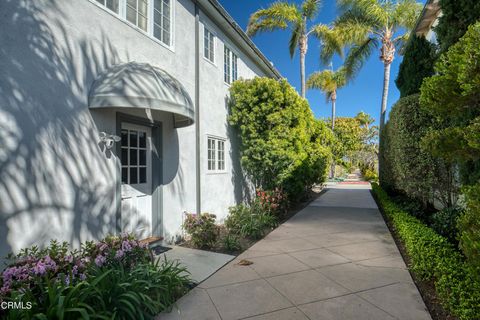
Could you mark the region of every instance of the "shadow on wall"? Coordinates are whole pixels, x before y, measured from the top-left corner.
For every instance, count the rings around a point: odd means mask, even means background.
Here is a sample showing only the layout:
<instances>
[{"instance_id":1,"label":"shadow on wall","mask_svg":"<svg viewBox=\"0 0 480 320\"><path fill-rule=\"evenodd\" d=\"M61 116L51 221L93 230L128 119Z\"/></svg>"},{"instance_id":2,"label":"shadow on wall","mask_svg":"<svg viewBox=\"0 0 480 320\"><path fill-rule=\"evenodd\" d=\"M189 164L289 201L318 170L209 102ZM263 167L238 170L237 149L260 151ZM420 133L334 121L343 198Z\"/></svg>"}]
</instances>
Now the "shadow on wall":
<instances>
[{"instance_id":1,"label":"shadow on wall","mask_svg":"<svg viewBox=\"0 0 480 320\"><path fill-rule=\"evenodd\" d=\"M241 163L240 142L240 138L238 130L230 125L229 125L227 120L226 125L227 137L230 142L231 146L230 151L230 159L232 166L232 181L234 188L235 200L237 204L244 202L250 203L255 190L252 183L249 182L242 169ZM230 114L230 109L229 105L230 103L228 95L225 99L225 106L228 112L227 114Z\"/></svg>"},{"instance_id":2,"label":"shadow on wall","mask_svg":"<svg viewBox=\"0 0 480 320\"><path fill-rule=\"evenodd\" d=\"M89 238L99 238L114 230L115 222L115 157L108 159L98 146L98 131L87 106L88 89L99 72L109 66L120 62L116 51L105 37L98 43L89 42L85 39L73 42L63 18L66 14L61 10L59 1L37 1L1 0L0 5L0 147L0 257L5 256L9 251L34 244L43 245L53 238L69 241L75 245Z\"/></svg>"}]
</instances>

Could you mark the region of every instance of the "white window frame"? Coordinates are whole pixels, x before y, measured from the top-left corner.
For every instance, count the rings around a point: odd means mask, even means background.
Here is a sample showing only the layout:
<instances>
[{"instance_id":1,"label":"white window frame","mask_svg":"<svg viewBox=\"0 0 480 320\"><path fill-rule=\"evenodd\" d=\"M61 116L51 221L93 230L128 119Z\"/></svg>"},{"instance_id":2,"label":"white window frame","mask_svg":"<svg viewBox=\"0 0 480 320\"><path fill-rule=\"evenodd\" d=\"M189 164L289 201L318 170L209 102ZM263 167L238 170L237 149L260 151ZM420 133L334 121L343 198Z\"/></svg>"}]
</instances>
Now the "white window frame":
<instances>
[{"instance_id":1,"label":"white window frame","mask_svg":"<svg viewBox=\"0 0 480 320\"><path fill-rule=\"evenodd\" d=\"M206 162L207 166L207 173L227 173L226 156L227 139L215 136L208 135L206 140L207 156ZM219 150L221 145L223 146L223 150ZM212 147L211 142L213 142L213 150ZM213 160L213 166L211 165ZM220 169L221 165L223 168Z\"/></svg>"},{"instance_id":2,"label":"white window frame","mask_svg":"<svg viewBox=\"0 0 480 320\"><path fill-rule=\"evenodd\" d=\"M173 52L175 52L175 16L176 4L177 0L170 0L170 43L169 45L165 43L161 40L155 37L153 32L154 24L154 0L148 0L147 25L147 31L145 31L139 27L134 24L130 22L126 19L126 10L127 0L119 0L119 12L118 14L105 6L104 4L100 3L96 0L88 0L93 4L117 18L139 32L147 36L154 41Z\"/></svg>"},{"instance_id":3,"label":"white window frame","mask_svg":"<svg viewBox=\"0 0 480 320\"><path fill-rule=\"evenodd\" d=\"M227 85L231 85L231 83L237 80L238 80L238 56L228 45L224 44L224 83ZM228 50L228 64L227 66L227 58L226 54ZM228 74L226 68L228 67Z\"/></svg>"},{"instance_id":4,"label":"white window frame","mask_svg":"<svg viewBox=\"0 0 480 320\"><path fill-rule=\"evenodd\" d=\"M203 43L203 54L202 54L205 60L213 64L214 65L216 65L216 50L217 38L216 34L211 27L204 23L203 24L203 31L202 35ZM213 60L210 59L210 57L206 57L205 54L205 50L206 42L205 40L206 36L206 32L210 33L211 34L213 38L213 42L212 46L213 50L211 51Z\"/></svg>"}]
</instances>

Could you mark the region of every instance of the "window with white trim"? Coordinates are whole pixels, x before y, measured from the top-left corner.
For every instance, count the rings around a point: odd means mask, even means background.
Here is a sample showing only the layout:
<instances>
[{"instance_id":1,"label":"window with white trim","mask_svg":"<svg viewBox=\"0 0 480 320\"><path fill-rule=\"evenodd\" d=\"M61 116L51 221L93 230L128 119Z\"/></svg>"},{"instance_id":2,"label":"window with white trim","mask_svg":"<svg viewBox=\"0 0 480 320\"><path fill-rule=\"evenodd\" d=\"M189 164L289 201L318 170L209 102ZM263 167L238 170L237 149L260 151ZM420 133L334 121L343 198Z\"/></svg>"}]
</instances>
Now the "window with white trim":
<instances>
[{"instance_id":1,"label":"window with white trim","mask_svg":"<svg viewBox=\"0 0 480 320\"><path fill-rule=\"evenodd\" d=\"M172 9L172 4L174 0L94 0L99 4L115 13L121 18L127 21L142 30L150 36L158 40L168 46L172 46L172 32L173 28L172 23L173 16Z\"/></svg>"},{"instance_id":2,"label":"window with white trim","mask_svg":"<svg viewBox=\"0 0 480 320\"><path fill-rule=\"evenodd\" d=\"M104 6L110 10L118 14L119 12L119 1L121 0L96 0L98 3Z\"/></svg>"},{"instance_id":3,"label":"window with white trim","mask_svg":"<svg viewBox=\"0 0 480 320\"><path fill-rule=\"evenodd\" d=\"M170 46L171 42L171 5L170 0L154 0L154 16L153 36L164 43Z\"/></svg>"},{"instance_id":4,"label":"window with white trim","mask_svg":"<svg viewBox=\"0 0 480 320\"><path fill-rule=\"evenodd\" d=\"M147 132L139 130L121 129L121 153L122 175L122 183L127 184L142 184L147 182Z\"/></svg>"},{"instance_id":5,"label":"window with white trim","mask_svg":"<svg viewBox=\"0 0 480 320\"><path fill-rule=\"evenodd\" d=\"M126 5L126 19L133 24L145 31L147 31L148 17L148 0L127 0Z\"/></svg>"},{"instance_id":6,"label":"window with white trim","mask_svg":"<svg viewBox=\"0 0 480 320\"><path fill-rule=\"evenodd\" d=\"M233 51L226 46L224 46L224 82L230 85L233 81L237 80L238 75L237 68L238 64L237 60L238 60L237 56L233 53Z\"/></svg>"},{"instance_id":7,"label":"window with white trim","mask_svg":"<svg viewBox=\"0 0 480 320\"><path fill-rule=\"evenodd\" d=\"M208 137L207 142L207 167L208 171L213 172L222 172L226 170L225 161L225 139L216 138L212 137Z\"/></svg>"},{"instance_id":8,"label":"window with white trim","mask_svg":"<svg viewBox=\"0 0 480 320\"><path fill-rule=\"evenodd\" d=\"M204 26L204 57L213 63L214 63L215 55L214 49L215 43L215 37L213 33Z\"/></svg>"}]
</instances>

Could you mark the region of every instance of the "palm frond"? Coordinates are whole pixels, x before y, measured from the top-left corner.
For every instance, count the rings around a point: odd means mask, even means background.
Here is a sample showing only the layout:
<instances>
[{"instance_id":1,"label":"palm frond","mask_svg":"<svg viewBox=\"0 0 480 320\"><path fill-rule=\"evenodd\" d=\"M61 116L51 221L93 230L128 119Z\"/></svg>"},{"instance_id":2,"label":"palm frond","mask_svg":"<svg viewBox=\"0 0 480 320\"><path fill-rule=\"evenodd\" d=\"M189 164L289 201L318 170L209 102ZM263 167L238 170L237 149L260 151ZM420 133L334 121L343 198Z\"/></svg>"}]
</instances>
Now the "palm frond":
<instances>
[{"instance_id":1,"label":"palm frond","mask_svg":"<svg viewBox=\"0 0 480 320\"><path fill-rule=\"evenodd\" d=\"M417 20L422 10L422 4L417 2L414 0L402 0L396 5L392 15L392 22L400 27L406 28L408 32L412 30L415 26Z\"/></svg>"},{"instance_id":2,"label":"palm frond","mask_svg":"<svg viewBox=\"0 0 480 320\"><path fill-rule=\"evenodd\" d=\"M294 25L292 32L292 34L289 41L289 52L291 57L293 57L298 46L300 38L302 34L303 25L303 21L301 20Z\"/></svg>"},{"instance_id":3,"label":"palm frond","mask_svg":"<svg viewBox=\"0 0 480 320\"><path fill-rule=\"evenodd\" d=\"M341 23L336 23L334 27L335 32L340 36L341 42L345 45L358 45L365 42L366 38L374 32L371 25L367 23L363 23L359 21L345 21Z\"/></svg>"},{"instance_id":4,"label":"palm frond","mask_svg":"<svg viewBox=\"0 0 480 320\"><path fill-rule=\"evenodd\" d=\"M336 29L328 27L327 25L322 24L318 24L313 27L309 33L313 35L321 41L322 47L320 55L320 59L323 64L327 64L331 59L332 56L336 53L341 57L343 57L343 50L344 44L342 36Z\"/></svg>"},{"instance_id":5,"label":"palm frond","mask_svg":"<svg viewBox=\"0 0 480 320\"><path fill-rule=\"evenodd\" d=\"M400 55L403 55L405 50L405 47L408 41L410 36L410 32L405 32L405 33L396 37L393 41L394 44L398 51Z\"/></svg>"},{"instance_id":6,"label":"palm frond","mask_svg":"<svg viewBox=\"0 0 480 320\"><path fill-rule=\"evenodd\" d=\"M369 37L362 43L358 45L353 46L350 50L345 60L344 65L347 79L352 79L359 71L374 49L378 47L378 42L375 38Z\"/></svg>"},{"instance_id":7,"label":"palm frond","mask_svg":"<svg viewBox=\"0 0 480 320\"><path fill-rule=\"evenodd\" d=\"M247 28L247 33L252 36L259 32L264 31L272 31L276 29L286 29L290 23L297 21L301 16L299 10L296 5L287 3L287 2L278 1L274 3L268 8L259 10L252 14L249 20Z\"/></svg>"},{"instance_id":8,"label":"palm frond","mask_svg":"<svg viewBox=\"0 0 480 320\"><path fill-rule=\"evenodd\" d=\"M318 72L311 74L307 81L307 88L312 89L318 89L324 93L326 97L327 101L331 100L332 94L338 89L342 87L347 83L347 79L346 70L342 67L336 71L328 70L328 69Z\"/></svg>"},{"instance_id":9,"label":"palm frond","mask_svg":"<svg viewBox=\"0 0 480 320\"><path fill-rule=\"evenodd\" d=\"M366 22L362 19L367 19L370 21L375 21L376 24L381 24L385 25L388 20L388 12L384 6L382 6L382 3L376 0L338 0L337 3L341 13L340 16L341 17L348 13L350 19L355 20Z\"/></svg>"},{"instance_id":10,"label":"palm frond","mask_svg":"<svg viewBox=\"0 0 480 320\"><path fill-rule=\"evenodd\" d=\"M302 15L308 19L312 19L316 17L316 16L320 10L321 2L321 0L305 0L302 4L301 9L302 7Z\"/></svg>"}]
</instances>

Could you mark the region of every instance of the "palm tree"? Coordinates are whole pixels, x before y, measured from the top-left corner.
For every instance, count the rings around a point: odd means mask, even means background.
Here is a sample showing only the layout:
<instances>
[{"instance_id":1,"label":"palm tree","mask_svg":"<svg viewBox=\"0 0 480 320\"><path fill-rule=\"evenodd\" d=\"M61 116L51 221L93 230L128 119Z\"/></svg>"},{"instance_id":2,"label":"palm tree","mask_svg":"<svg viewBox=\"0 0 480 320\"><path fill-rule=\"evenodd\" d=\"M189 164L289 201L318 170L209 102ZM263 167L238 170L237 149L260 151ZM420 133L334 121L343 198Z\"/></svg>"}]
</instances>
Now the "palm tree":
<instances>
[{"instance_id":1,"label":"palm tree","mask_svg":"<svg viewBox=\"0 0 480 320\"><path fill-rule=\"evenodd\" d=\"M320 72L316 72L311 75L307 81L307 87L310 89L318 89L325 93L327 101L331 101L332 105L332 131L334 130L335 124L335 114L337 94L337 90L346 85L347 81L346 70L342 67L336 71L330 70L324 70Z\"/></svg>"},{"instance_id":2,"label":"palm tree","mask_svg":"<svg viewBox=\"0 0 480 320\"><path fill-rule=\"evenodd\" d=\"M397 50L401 51L414 27L423 5L413 0L337 0L339 5L341 14L334 23L334 27L341 36L343 41L352 44L344 63L348 78L359 71L374 49L380 45L380 59L384 65L384 76L380 120L380 132L384 127L390 77L390 67ZM328 60L332 54L328 52L322 56L322 60Z\"/></svg>"},{"instance_id":3,"label":"palm tree","mask_svg":"<svg viewBox=\"0 0 480 320\"><path fill-rule=\"evenodd\" d=\"M292 32L289 44L289 51L292 58L297 48L299 49L300 59L301 93L302 97L305 98L305 58L308 47L308 37L313 34L323 42L328 44L329 51L332 55L336 52L341 54L341 46L339 39L329 27L323 24L311 26L308 24L314 20L319 11L321 2L320 0L304 0L301 5L293 4L283 1L278 1L271 4L269 8L259 10L253 13L250 18L247 29L247 33L252 36L259 32L266 31L273 31L279 29L283 30L290 27Z\"/></svg>"}]
</instances>

